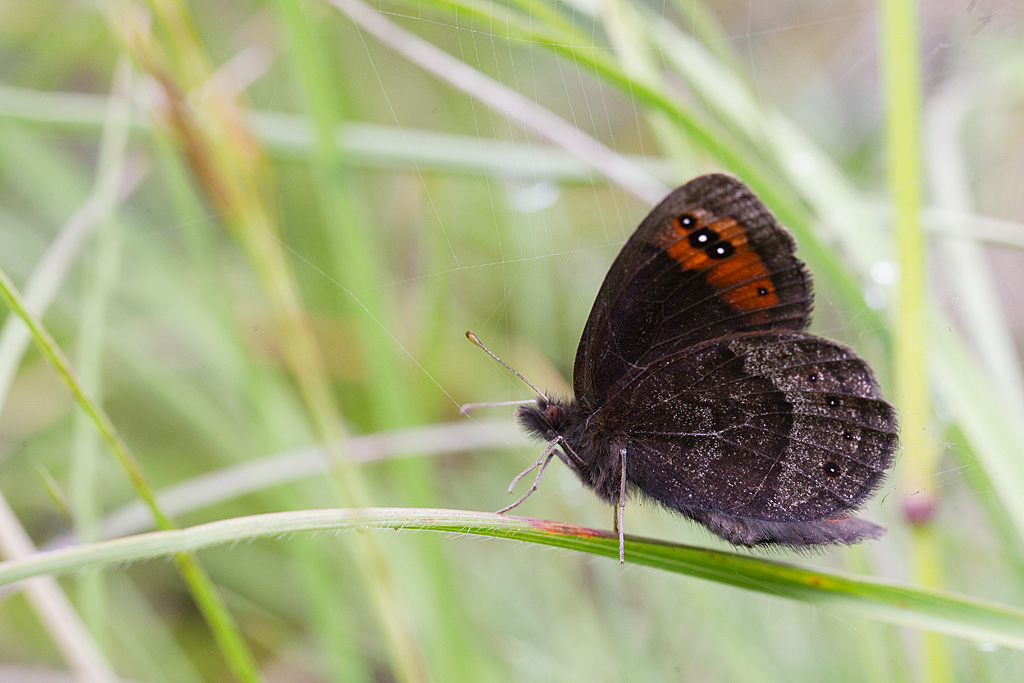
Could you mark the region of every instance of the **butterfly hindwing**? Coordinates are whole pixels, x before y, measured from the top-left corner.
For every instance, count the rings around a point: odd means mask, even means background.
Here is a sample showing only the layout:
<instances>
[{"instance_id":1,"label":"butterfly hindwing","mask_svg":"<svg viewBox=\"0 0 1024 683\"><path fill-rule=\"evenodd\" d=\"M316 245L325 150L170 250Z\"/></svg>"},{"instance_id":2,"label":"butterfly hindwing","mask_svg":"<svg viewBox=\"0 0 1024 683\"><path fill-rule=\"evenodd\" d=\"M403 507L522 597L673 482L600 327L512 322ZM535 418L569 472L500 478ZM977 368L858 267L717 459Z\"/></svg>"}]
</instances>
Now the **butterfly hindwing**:
<instances>
[{"instance_id":1,"label":"butterfly hindwing","mask_svg":"<svg viewBox=\"0 0 1024 683\"><path fill-rule=\"evenodd\" d=\"M766 540L782 543L830 542L878 528L871 524L842 520L880 485L893 456L898 437L894 410L884 400L869 367L849 349L825 339L801 332L770 332L740 334L678 349L623 379L594 419L606 429L621 436L627 446L627 476L632 485L647 496L700 521L733 542L752 544Z\"/></svg>"}]
</instances>

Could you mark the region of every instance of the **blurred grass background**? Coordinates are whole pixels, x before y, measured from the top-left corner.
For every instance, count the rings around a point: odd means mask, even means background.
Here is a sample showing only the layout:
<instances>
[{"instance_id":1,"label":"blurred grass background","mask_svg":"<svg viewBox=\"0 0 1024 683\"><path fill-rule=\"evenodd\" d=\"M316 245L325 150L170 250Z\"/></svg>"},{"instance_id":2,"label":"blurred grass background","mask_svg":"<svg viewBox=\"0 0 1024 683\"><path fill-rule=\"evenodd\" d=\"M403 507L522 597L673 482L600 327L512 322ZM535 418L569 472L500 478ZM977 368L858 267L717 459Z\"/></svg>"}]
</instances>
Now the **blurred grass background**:
<instances>
[{"instance_id":1,"label":"blurred grass background","mask_svg":"<svg viewBox=\"0 0 1024 683\"><path fill-rule=\"evenodd\" d=\"M872 362L893 401L904 410L904 451L887 486L864 514L891 529L880 542L792 560L945 589L1011 606L1024 604L1024 396L1020 358L1022 70L1020 7L1001 0L928 4L900 22L899 3L489 3L452 1L353 3L14 2L0 8L0 261L116 426L153 488L187 487L163 508L184 525L268 511L370 505L494 510L507 504L506 483L540 451L514 432L510 409L459 419L459 403L529 397L529 391L462 338L469 328L540 387L567 393L576 343L601 279L619 247L661 192L705 171L728 170L746 180L793 230L816 279L815 331L850 344ZM199 610L204 582L183 583L170 563L148 562L61 579L74 611L27 591L5 593L0 604L0 679L80 669L68 641L90 650L88 675L152 681L264 680L1014 680L1024 669L1019 651L902 630L837 611L577 554L491 540L371 532L269 539L205 550L197 556L225 605ZM0 337L0 547L7 559L25 551L21 528L38 547L136 532L153 524L132 503L139 495L37 349L21 350L10 316ZM519 513L607 528L610 512L557 465ZM626 510L628 532L721 548L708 533L648 504ZM461 73L420 45L406 31L508 89L497 102L472 78L455 88L427 72ZM307 464L299 450L317 445L334 458L331 473ZM518 94L568 122L568 137L542 113L508 97ZM897 248L893 216L926 250ZM893 114L900 93L910 93L910 117Z\"/></svg>"}]
</instances>

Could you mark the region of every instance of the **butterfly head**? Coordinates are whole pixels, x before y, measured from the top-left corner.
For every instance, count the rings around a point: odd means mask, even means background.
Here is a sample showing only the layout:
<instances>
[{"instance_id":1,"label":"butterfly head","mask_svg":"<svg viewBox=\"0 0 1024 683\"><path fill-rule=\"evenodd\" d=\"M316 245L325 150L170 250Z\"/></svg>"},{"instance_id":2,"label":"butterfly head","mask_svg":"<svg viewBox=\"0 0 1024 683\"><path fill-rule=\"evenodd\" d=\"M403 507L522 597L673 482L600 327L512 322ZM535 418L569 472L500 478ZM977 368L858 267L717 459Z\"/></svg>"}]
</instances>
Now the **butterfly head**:
<instances>
[{"instance_id":1,"label":"butterfly head","mask_svg":"<svg viewBox=\"0 0 1024 683\"><path fill-rule=\"evenodd\" d=\"M517 418L522 427L528 432L550 442L565 434L572 412L570 403L556 399L552 401L545 397L538 396L534 404L524 405L517 409Z\"/></svg>"},{"instance_id":2,"label":"butterfly head","mask_svg":"<svg viewBox=\"0 0 1024 683\"><path fill-rule=\"evenodd\" d=\"M535 403L523 405L516 410L516 417L523 429L542 438L546 441L553 441L561 434L565 419L565 406L558 402L549 400L542 396L538 396Z\"/></svg>"}]
</instances>

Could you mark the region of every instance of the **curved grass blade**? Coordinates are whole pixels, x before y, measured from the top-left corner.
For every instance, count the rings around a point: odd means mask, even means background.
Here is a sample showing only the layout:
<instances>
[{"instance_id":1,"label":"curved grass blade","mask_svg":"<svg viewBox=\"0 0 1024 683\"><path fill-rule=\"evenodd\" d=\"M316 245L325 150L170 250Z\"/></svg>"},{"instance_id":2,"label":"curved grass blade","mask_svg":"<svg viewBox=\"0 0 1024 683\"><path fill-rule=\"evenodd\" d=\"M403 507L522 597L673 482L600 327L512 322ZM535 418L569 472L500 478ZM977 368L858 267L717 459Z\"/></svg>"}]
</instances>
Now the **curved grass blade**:
<instances>
[{"instance_id":1,"label":"curved grass blade","mask_svg":"<svg viewBox=\"0 0 1024 683\"><path fill-rule=\"evenodd\" d=\"M1004 606L946 592L786 563L742 554L626 536L626 560L630 563L691 576L830 609L840 607L873 620L1024 650L1024 609ZM35 576L71 573L85 568L138 561L263 537L283 537L296 532L382 529L435 531L456 534L502 538L557 547L618 559L617 537L611 532L558 522L460 510L401 508L363 508L314 510L263 514L217 521L184 529L153 532L41 554L26 559L0 563L0 586Z\"/></svg>"}]
</instances>

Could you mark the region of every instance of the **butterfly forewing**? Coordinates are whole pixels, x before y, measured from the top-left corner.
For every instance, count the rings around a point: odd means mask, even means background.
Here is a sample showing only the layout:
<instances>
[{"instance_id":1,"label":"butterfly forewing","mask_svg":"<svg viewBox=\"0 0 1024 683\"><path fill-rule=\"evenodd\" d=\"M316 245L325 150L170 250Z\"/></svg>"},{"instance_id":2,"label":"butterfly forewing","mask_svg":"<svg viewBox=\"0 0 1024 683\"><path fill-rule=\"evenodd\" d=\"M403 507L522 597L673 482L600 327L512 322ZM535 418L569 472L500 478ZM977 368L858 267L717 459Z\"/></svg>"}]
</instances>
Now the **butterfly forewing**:
<instances>
[{"instance_id":1,"label":"butterfly forewing","mask_svg":"<svg viewBox=\"0 0 1024 683\"><path fill-rule=\"evenodd\" d=\"M667 346L677 348L744 331L775 329L803 330L807 325L812 305L811 283L803 265L794 255L795 243L774 217L743 183L727 175L704 175L675 190L653 210L627 242L606 277L582 335L574 366L574 387L577 399L586 407L597 409L622 376L662 354Z\"/></svg>"}]
</instances>

